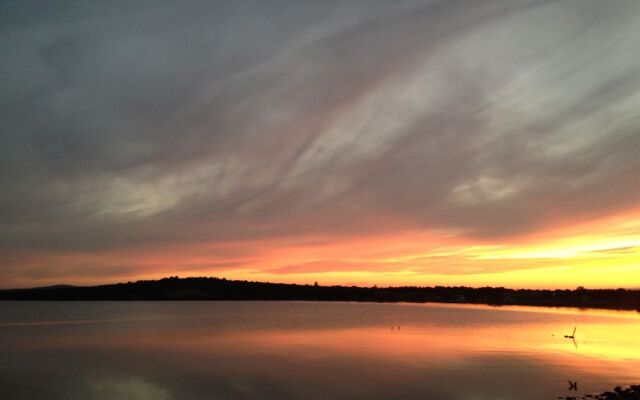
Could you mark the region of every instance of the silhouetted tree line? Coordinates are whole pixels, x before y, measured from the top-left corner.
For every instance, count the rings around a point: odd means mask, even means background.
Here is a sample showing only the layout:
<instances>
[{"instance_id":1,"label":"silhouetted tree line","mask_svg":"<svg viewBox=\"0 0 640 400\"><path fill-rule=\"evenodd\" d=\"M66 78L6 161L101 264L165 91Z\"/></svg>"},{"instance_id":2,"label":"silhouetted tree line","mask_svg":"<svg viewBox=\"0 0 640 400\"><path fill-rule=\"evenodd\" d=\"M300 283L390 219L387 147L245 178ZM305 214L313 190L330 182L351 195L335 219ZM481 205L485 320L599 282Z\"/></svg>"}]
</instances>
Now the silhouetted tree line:
<instances>
[{"instance_id":1,"label":"silhouetted tree line","mask_svg":"<svg viewBox=\"0 0 640 400\"><path fill-rule=\"evenodd\" d=\"M142 280L134 282L85 287L75 286L55 286L41 288L0 290L0 300L294 300L341 301L470 303L500 305L526 305L584 307L640 310L640 290L610 289L587 289L580 287L575 290L553 290L511 289L500 287L483 287L479 288L438 286L432 287L370 287L306 285L239 281L205 277L187 278L170 277L158 280Z\"/></svg>"}]
</instances>

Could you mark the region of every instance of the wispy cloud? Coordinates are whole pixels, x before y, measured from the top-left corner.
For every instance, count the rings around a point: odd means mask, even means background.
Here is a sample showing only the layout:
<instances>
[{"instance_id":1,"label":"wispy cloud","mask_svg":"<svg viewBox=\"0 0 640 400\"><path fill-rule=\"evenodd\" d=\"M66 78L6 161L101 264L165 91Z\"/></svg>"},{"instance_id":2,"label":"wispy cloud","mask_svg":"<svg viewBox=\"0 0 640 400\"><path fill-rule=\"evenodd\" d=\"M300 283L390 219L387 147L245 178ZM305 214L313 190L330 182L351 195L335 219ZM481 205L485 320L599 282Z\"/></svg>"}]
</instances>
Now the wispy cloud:
<instances>
[{"instance_id":1,"label":"wispy cloud","mask_svg":"<svg viewBox=\"0 0 640 400\"><path fill-rule=\"evenodd\" d=\"M511 240L558 226L621 213L640 205L640 113L640 58L636 50L640 35L640 4L634 1L436 1L239 1L217 2L190 0L182 2L59 2L50 6L24 1L5 1L1 7L0 148L0 253L56 252L85 254L207 244L213 247L236 243L327 237L335 240L416 230L482 241ZM21 264L0 263L0 274L15 274Z\"/></svg>"}]
</instances>

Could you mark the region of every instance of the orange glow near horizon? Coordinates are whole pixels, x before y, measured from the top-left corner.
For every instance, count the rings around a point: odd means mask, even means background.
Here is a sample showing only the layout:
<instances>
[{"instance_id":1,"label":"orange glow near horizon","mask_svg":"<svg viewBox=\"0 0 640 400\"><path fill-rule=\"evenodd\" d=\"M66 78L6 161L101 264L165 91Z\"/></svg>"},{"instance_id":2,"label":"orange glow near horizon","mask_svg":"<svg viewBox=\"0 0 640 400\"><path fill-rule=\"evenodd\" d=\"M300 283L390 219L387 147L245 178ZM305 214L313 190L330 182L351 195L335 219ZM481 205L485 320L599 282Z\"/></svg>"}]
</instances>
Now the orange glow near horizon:
<instances>
[{"instance_id":1,"label":"orange glow near horizon","mask_svg":"<svg viewBox=\"0 0 640 400\"><path fill-rule=\"evenodd\" d=\"M509 242L465 241L458 237L442 237L411 232L389 238L379 237L353 240L347 243L332 244L320 247L298 247L279 249L266 260L262 260L241 271L228 271L231 278L304 283L318 281L324 284L389 285L449 285L522 287L531 288L573 288L580 286L595 288L640 287L640 219L635 212L596 222L569 226L563 229L555 228L546 233Z\"/></svg>"},{"instance_id":2,"label":"orange glow near horizon","mask_svg":"<svg viewBox=\"0 0 640 400\"><path fill-rule=\"evenodd\" d=\"M640 287L640 219L636 211L599 221L553 229L527 237L493 241L472 239L453 234L437 232L404 231L359 238L343 237L335 238L321 237L210 244L185 245L152 249L82 254L31 255L18 260L27 270L45 265L64 265L68 271L68 278L53 277L40 279L40 284L88 284L160 278L167 276L215 276L233 279L293 283L312 283L316 281L322 284L397 286L406 285L432 286L436 285L459 286L500 286L516 288L574 288L578 286L597 288ZM27 285L16 279L13 287ZM76 268L85 272L82 276L74 273ZM87 265L93 265L89 272L85 269Z\"/></svg>"}]
</instances>

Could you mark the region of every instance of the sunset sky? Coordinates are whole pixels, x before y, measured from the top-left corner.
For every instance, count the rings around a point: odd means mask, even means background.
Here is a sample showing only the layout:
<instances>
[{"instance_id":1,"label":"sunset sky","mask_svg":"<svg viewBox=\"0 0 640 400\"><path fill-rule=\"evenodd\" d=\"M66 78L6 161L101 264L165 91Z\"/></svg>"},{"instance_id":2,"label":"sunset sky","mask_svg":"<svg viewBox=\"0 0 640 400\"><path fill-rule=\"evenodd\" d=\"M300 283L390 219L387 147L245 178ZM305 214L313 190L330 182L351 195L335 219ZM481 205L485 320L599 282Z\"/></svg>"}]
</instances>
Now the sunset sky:
<instances>
[{"instance_id":1,"label":"sunset sky","mask_svg":"<svg viewBox=\"0 0 640 400\"><path fill-rule=\"evenodd\" d=\"M640 287L640 2L636 0L484 0L335 0L31 1L9 0L0 5L0 288L62 284L91 284L177 276L213 276L260 281L360 285L451 285L553 288Z\"/></svg>"}]
</instances>

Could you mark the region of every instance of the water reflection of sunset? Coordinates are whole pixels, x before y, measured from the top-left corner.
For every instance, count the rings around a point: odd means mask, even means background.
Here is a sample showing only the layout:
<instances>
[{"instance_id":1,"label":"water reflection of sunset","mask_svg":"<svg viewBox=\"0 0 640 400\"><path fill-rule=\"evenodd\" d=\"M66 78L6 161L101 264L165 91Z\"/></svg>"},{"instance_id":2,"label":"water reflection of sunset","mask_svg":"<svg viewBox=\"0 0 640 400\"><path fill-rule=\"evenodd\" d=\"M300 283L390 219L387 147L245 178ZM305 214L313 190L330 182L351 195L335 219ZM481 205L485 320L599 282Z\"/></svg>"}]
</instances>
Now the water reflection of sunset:
<instances>
[{"instance_id":1,"label":"water reflection of sunset","mask_svg":"<svg viewBox=\"0 0 640 400\"><path fill-rule=\"evenodd\" d=\"M3 323L4 327L60 327L91 326L102 329L86 337L75 337L68 341L65 334L52 334L42 341L19 338L14 342L17 346L50 348L65 347L139 348L155 351L167 346L185 351L221 353L247 352L251 353L322 357L338 354L350 357L369 357L399 360L405 362L464 362L469 358L500 354L536 359L548 364L586 369L592 372L605 370L618 362L623 362L620 373L631 374L640 368L640 314L634 312L510 306L495 307L480 305L430 305L398 304L385 307L394 307L420 315L421 308L443 312L470 312L478 314L467 323L457 324L455 316L435 324L428 320L386 320L394 323L379 323L372 325L364 321L362 326L311 329L302 325L285 328L273 326L256 329L237 330L232 327L218 326L211 330L207 321L214 321L204 312L192 316L180 315L171 318L156 316L99 320L75 320L32 323ZM147 327L137 334L135 330L124 337L110 333L112 328L122 324L134 326L141 324L152 325L151 336ZM171 323L185 324L193 329L172 331L163 327ZM575 342L565 338L575 325L577 329ZM504 324L503 315L511 322Z\"/></svg>"},{"instance_id":2,"label":"water reflection of sunset","mask_svg":"<svg viewBox=\"0 0 640 400\"><path fill-rule=\"evenodd\" d=\"M108 400L322 400L326 399L533 400L556 399L569 381L592 393L640 382L640 313L461 305L471 303L640 309L640 0L562 0L226 0L62 1L0 0L0 395L3 399ZM370 303L375 301L450 302L455 305ZM575 341L564 337L577 326Z\"/></svg>"},{"instance_id":3,"label":"water reflection of sunset","mask_svg":"<svg viewBox=\"0 0 640 400\"><path fill-rule=\"evenodd\" d=\"M295 391L289 398L313 397L314 393L331 393L344 398L371 398L382 392L387 399L394 394L430 393L439 398L450 392L454 398L483 393L490 398L540 399L540 395L558 395L569 379L579 381L581 389L593 393L638 381L640 366L639 338L640 314L599 310L545 309L530 307L491 307L487 306L301 302L180 302L176 303L85 303L74 305L74 313L68 313L68 303L54 305L48 319L43 319L34 302L23 304L22 323L0 323L0 338L6 346L4 353L17 354L32 366L32 374L44 373L54 375L89 364L88 372L81 369L73 373L79 385L104 389L112 384L125 390L164 393L171 399L186 396L180 382L200 377L196 384L203 393L247 387L260 393L267 393L261 382L276 382ZM18 379L15 371L4 369L2 380ZM563 337L577 325L576 344ZM52 371L46 369L63 359L67 367ZM47 354L48 363L30 363L29 358L39 359ZM464 388L451 382L457 380L465 382Z\"/></svg>"}]
</instances>

